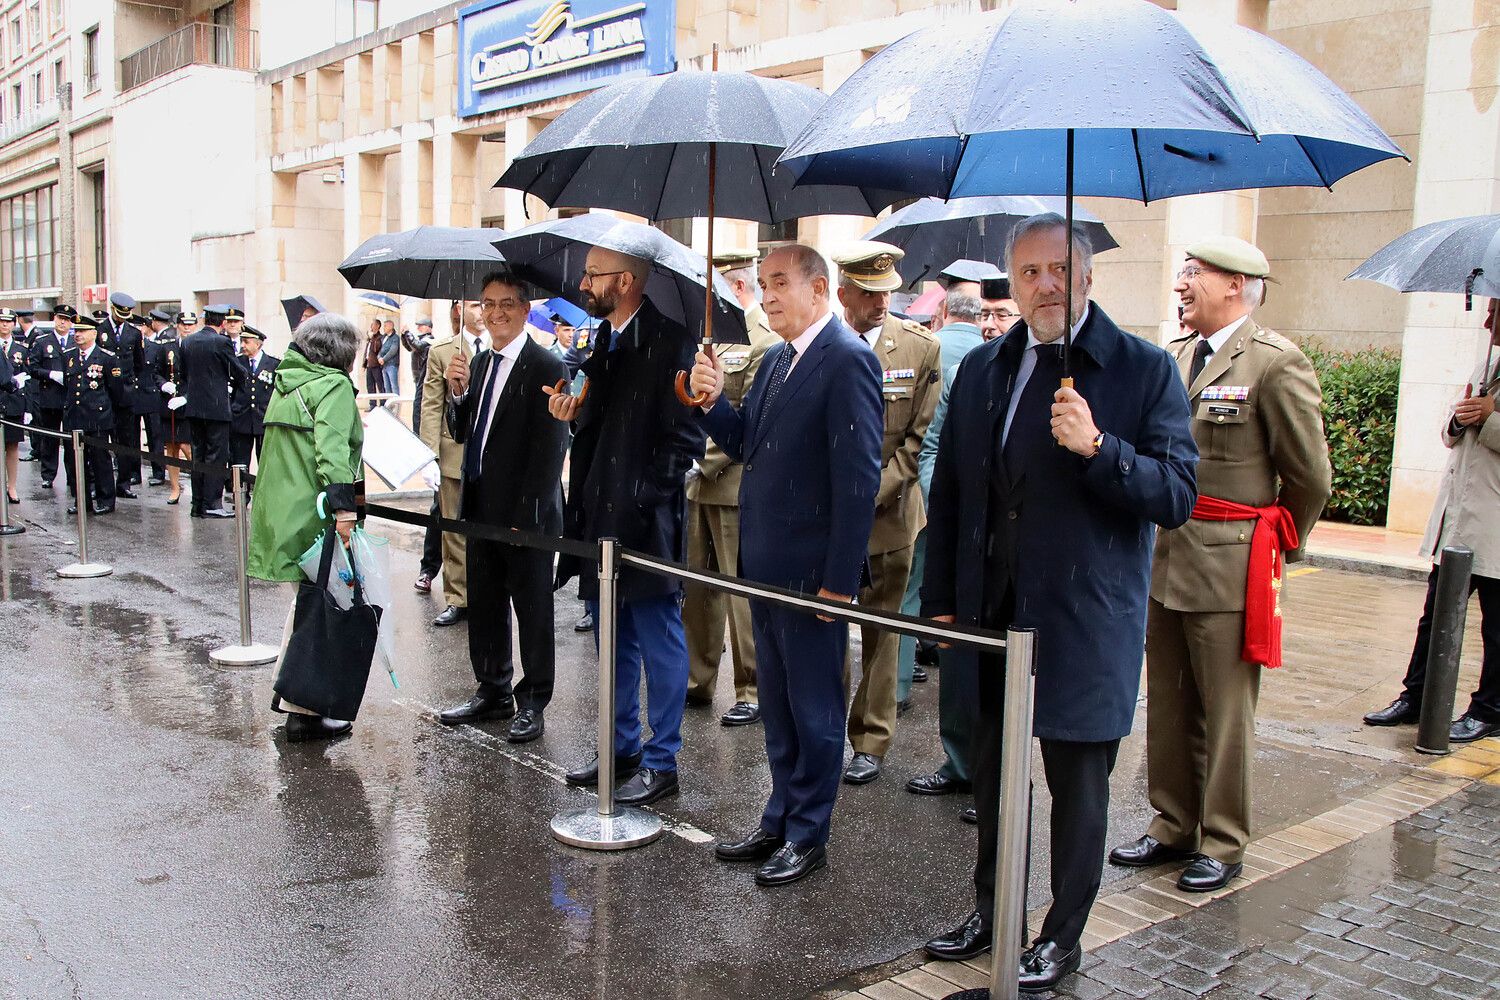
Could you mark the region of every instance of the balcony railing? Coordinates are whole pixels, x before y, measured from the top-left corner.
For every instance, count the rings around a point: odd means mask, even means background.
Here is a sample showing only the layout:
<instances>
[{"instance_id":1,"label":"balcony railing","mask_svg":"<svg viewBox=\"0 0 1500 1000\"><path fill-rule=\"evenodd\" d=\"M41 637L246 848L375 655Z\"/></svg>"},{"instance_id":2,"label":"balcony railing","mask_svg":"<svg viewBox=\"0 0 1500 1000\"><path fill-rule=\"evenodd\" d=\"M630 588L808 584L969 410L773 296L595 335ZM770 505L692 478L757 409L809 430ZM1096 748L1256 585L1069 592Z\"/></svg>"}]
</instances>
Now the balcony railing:
<instances>
[{"instance_id":1,"label":"balcony railing","mask_svg":"<svg viewBox=\"0 0 1500 1000\"><path fill-rule=\"evenodd\" d=\"M60 106L57 98L51 98L36 106L29 108L0 125L0 145L7 144L16 139L31 133L59 120Z\"/></svg>"},{"instance_id":2,"label":"balcony railing","mask_svg":"<svg viewBox=\"0 0 1500 1000\"><path fill-rule=\"evenodd\" d=\"M254 71L258 66L258 33L254 30L215 25L207 22L194 22L121 59L121 92L128 91L175 70L190 65L211 65Z\"/></svg>"}]
</instances>

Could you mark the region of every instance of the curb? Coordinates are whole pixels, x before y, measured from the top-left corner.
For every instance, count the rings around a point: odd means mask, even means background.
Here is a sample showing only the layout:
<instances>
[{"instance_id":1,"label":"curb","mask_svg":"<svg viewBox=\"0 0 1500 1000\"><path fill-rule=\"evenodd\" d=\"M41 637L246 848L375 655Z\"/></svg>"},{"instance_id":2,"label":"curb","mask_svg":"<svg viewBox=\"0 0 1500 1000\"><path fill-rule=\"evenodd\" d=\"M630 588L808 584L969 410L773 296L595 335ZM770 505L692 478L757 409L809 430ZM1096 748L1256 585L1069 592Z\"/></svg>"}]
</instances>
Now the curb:
<instances>
[{"instance_id":1,"label":"curb","mask_svg":"<svg viewBox=\"0 0 1500 1000\"><path fill-rule=\"evenodd\" d=\"M1349 554L1325 551L1308 550L1303 559L1296 565L1314 567L1410 581L1425 582L1431 570L1425 567L1380 560Z\"/></svg>"}]
</instances>

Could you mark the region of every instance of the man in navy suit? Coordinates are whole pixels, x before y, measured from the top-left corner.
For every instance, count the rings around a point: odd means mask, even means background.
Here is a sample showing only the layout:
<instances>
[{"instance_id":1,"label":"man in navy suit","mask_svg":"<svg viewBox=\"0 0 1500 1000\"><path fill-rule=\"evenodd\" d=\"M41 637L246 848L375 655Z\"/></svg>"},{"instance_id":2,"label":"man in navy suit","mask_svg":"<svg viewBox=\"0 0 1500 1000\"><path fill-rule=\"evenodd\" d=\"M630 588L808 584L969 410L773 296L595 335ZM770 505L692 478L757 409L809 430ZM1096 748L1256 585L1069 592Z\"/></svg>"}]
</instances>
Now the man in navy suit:
<instances>
[{"instance_id":1,"label":"man in navy suit","mask_svg":"<svg viewBox=\"0 0 1500 1000\"><path fill-rule=\"evenodd\" d=\"M1110 777L1120 741L1131 729L1141 671L1155 525L1172 529L1186 522L1196 501L1196 457L1186 393L1171 354L1118 328L1088 297L1092 266L1087 236L1079 229L1068 239L1063 218L1051 213L1025 220L1012 231L1006 255L1012 290L1024 322L966 355L951 388L931 486L922 612L939 620L1002 629L1013 624L1036 628L1038 650L1034 720L1052 800L1052 904L1036 941L1023 952L1018 975L1023 992L1044 992L1079 965L1081 933L1101 883ZM995 933L1024 933L1025 928L993 928L1004 660L981 656L973 780L979 828L974 910L957 928L926 943L929 954L948 959L971 958L989 949ZM1071 372L1076 387L1061 388L1065 297L1070 270L1073 288Z\"/></svg>"},{"instance_id":2,"label":"man in navy suit","mask_svg":"<svg viewBox=\"0 0 1500 1000\"><path fill-rule=\"evenodd\" d=\"M867 345L832 313L829 296L830 274L825 260L811 247L795 244L776 248L761 265L763 304L771 329L786 342L768 350L741 410L721 398L725 375L717 358L700 352L691 378L695 393L708 393L702 423L732 460L745 463L740 492L740 575L745 579L847 602L858 592L880 484L883 413L880 364ZM715 847L721 861L762 861L755 880L766 886L792 883L824 865L831 814L842 774L845 703L843 672L847 646L847 625L753 599L751 605L760 699L773 786L759 827L742 839Z\"/></svg>"}]
</instances>

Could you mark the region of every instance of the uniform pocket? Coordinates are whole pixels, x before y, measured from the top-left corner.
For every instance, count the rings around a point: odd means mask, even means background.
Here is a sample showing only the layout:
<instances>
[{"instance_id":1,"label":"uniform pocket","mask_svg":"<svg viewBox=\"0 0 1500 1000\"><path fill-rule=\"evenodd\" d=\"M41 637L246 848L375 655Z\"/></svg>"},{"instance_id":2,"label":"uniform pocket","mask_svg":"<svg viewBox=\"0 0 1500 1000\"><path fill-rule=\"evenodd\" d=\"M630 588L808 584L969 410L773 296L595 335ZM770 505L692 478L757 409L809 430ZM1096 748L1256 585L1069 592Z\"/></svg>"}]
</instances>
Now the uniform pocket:
<instances>
[{"instance_id":1,"label":"uniform pocket","mask_svg":"<svg viewBox=\"0 0 1500 1000\"><path fill-rule=\"evenodd\" d=\"M1195 436L1200 443L1207 442L1204 457L1211 460L1228 460L1234 456L1236 441L1247 441L1252 408L1247 401L1218 401L1204 400L1199 403L1195 418L1198 432Z\"/></svg>"}]
</instances>

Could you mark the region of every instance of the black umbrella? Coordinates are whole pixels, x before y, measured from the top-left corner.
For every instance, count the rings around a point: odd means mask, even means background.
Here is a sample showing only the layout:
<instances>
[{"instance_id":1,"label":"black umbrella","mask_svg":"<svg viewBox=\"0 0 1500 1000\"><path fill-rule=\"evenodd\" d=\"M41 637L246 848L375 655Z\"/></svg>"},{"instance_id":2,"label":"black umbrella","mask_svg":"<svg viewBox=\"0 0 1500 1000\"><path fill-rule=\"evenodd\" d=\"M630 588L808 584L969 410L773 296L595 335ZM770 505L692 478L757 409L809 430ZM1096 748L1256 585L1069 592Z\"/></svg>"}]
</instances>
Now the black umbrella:
<instances>
[{"instance_id":1,"label":"black umbrella","mask_svg":"<svg viewBox=\"0 0 1500 1000\"><path fill-rule=\"evenodd\" d=\"M476 287L485 274L504 266L505 259L494 243L506 235L502 229L420 226L413 229L370 237L337 267L351 287L429 299L473 299L480 290Z\"/></svg>"},{"instance_id":2,"label":"black umbrella","mask_svg":"<svg viewBox=\"0 0 1500 1000\"><path fill-rule=\"evenodd\" d=\"M1033 215L1048 212L1065 213L1064 199L1023 196L984 196L952 199L923 198L893 213L864 235L863 239L884 242L901 248L906 254L896 267L908 287L935 276L956 258L1001 263L1006 240L1017 223ZM1075 218L1085 226L1095 252L1118 247L1101 220L1087 212L1075 209Z\"/></svg>"},{"instance_id":3,"label":"black umbrella","mask_svg":"<svg viewBox=\"0 0 1500 1000\"><path fill-rule=\"evenodd\" d=\"M504 236L496 244L513 271L536 286L580 305L584 298L578 286L589 248L599 247L650 261L652 265L644 293L667 318L684 324L690 331L704 328L706 271L713 276L714 331L720 343L748 343L744 312L721 274L705 267L704 257L653 227L623 220L599 212L569 218L542 222Z\"/></svg>"},{"instance_id":4,"label":"black umbrella","mask_svg":"<svg viewBox=\"0 0 1500 1000\"><path fill-rule=\"evenodd\" d=\"M329 311L317 299L310 295L303 294L280 300L285 312L289 329L294 332L302 321L303 315L308 308L312 308L317 314Z\"/></svg>"}]
</instances>

